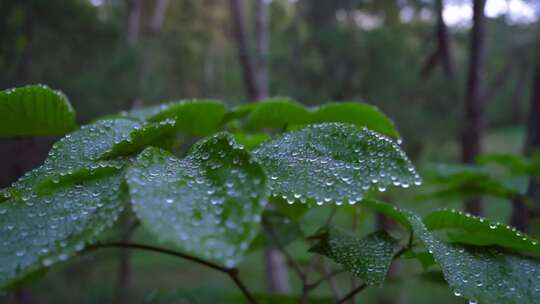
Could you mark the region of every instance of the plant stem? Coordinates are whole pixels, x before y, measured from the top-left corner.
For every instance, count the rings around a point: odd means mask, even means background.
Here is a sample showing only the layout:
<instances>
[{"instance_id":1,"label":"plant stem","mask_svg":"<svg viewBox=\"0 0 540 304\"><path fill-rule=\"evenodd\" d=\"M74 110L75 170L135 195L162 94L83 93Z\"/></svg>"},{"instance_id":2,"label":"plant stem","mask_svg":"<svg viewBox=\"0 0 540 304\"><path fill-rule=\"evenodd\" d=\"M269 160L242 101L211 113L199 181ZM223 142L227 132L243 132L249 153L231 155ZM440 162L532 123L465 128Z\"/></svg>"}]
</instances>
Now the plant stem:
<instances>
[{"instance_id":1,"label":"plant stem","mask_svg":"<svg viewBox=\"0 0 540 304\"><path fill-rule=\"evenodd\" d=\"M298 276L303 283L307 279L305 275L296 262L284 247L281 243L274 231L269 223L263 221L263 227L271 237L276 245L277 249L283 254L287 262L292 268L293 270Z\"/></svg>"},{"instance_id":2,"label":"plant stem","mask_svg":"<svg viewBox=\"0 0 540 304\"><path fill-rule=\"evenodd\" d=\"M342 298L337 301L336 303L339 304L345 303L347 301L352 298L366 287L368 286L364 283L352 290L346 295Z\"/></svg>"},{"instance_id":3,"label":"plant stem","mask_svg":"<svg viewBox=\"0 0 540 304\"><path fill-rule=\"evenodd\" d=\"M319 279L312 283L308 284L306 284L306 289L309 290L315 289L317 287L322 283L327 280L331 278L344 272L345 271L340 270L336 270L323 276Z\"/></svg>"},{"instance_id":4,"label":"plant stem","mask_svg":"<svg viewBox=\"0 0 540 304\"><path fill-rule=\"evenodd\" d=\"M223 273L227 274L242 292L250 304L258 303L246 287L244 283L240 280L238 274L239 272L237 268L228 268L212 262L181 252L159 247L148 245L135 243L113 242L108 242L106 243L98 243L87 247L87 251L90 251L102 248L125 248L136 249L160 253L169 255L184 259L207 267Z\"/></svg>"}]
</instances>

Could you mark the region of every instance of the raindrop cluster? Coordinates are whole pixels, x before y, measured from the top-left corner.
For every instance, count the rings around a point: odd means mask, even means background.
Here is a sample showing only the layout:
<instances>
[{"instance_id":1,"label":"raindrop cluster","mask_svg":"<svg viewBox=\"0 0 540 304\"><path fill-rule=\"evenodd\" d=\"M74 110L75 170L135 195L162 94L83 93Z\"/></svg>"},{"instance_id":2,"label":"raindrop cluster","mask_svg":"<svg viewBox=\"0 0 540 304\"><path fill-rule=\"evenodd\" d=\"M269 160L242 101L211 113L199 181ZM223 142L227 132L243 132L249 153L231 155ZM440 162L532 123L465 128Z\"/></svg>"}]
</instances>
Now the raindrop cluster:
<instances>
[{"instance_id":1,"label":"raindrop cluster","mask_svg":"<svg viewBox=\"0 0 540 304\"><path fill-rule=\"evenodd\" d=\"M96 162L107 152L111 150L114 146L129 138L131 133L142 128L140 123L125 119L116 119L112 120L102 120L92 124L83 126L78 130L66 136L54 144L48 155L43 165L34 170L26 172L21 178L12 184L10 188L2 190L0 196L13 196L25 189L33 188L37 184L47 177L56 176L58 178L75 174L78 170L83 170L97 166Z\"/></svg>"},{"instance_id":2,"label":"raindrop cluster","mask_svg":"<svg viewBox=\"0 0 540 304\"><path fill-rule=\"evenodd\" d=\"M115 175L81 183L72 187L60 189L49 195L38 195L27 190L19 197L13 198L1 204L0 211L0 232L2 236L0 240L0 281L8 280L16 277L22 271L26 272L41 266L50 266L55 262L65 260L75 252L83 249L84 244L92 241L107 227L112 225L123 208L123 194L120 188L122 180L121 176Z\"/></svg>"},{"instance_id":3,"label":"raindrop cluster","mask_svg":"<svg viewBox=\"0 0 540 304\"><path fill-rule=\"evenodd\" d=\"M328 203L343 204L353 204L363 199L364 195L371 189L384 191L391 185L407 188L413 185L420 185L422 181L405 154L395 142L384 136L365 128L359 129L352 125L337 123L325 123L307 127L299 131L286 133L274 140L267 142L253 152L255 157L265 168L269 176L270 187L273 195L281 196L290 203L299 202L320 205Z\"/></svg>"},{"instance_id":4,"label":"raindrop cluster","mask_svg":"<svg viewBox=\"0 0 540 304\"><path fill-rule=\"evenodd\" d=\"M360 239L346 232L335 229L330 229L324 236L322 240L310 250L328 256L368 284L379 285L383 283L394 256L398 248L398 242L385 232L377 232Z\"/></svg>"},{"instance_id":5,"label":"raindrop cluster","mask_svg":"<svg viewBox=\"0 0 540 304\"><path fill-rule=\"evenodd\" d=\"M469 229L478 233L479 229L483 228L486 235L492 235L495 233L500 238L490 238L492 242L491 244L497 244L503 246L510 246L510 248L522 249L523 250L531 249L536 253L540 252L540 245L538 241L513 227L496 221L491 221L482 217L475 216L471 214L456 210L445 208L434 212L425 220L432 222L431 218L437 217L439 220L435 223L431 225L428 225L430 229L434 228L438 229L447 228L454 228L456 222L459 223L459 228Z\"/></svg>"},{"instance_id":6,"label":"raindrop cluster","mask_svg":"<svg viewBox=\"0 0 540 304\"><path fill-rule=\"evenodd\" d=\"M471 303L536 303L540 301L540 262L535 259L509 253L495 248L485 247L479 248L448 244L439 240L428 231L419 217L407 211L407 216L412 226L416 236L424 242L426 247L441 267L446 280L454 291L454 295L468 298Z\"/></svg>"},{"instance_id":7,"label":"raindrop cluster","mask_svg":"<svg viewBox=\"0 0 540 304\"><path fill-rule=\"evenodd\" d=\"M5 201L0 205L0 233L2 234L0 250L0 281L4 282L42 266L51 266L54 262L64 260L77 251L82 250L85 244L92 241L105 228L112 225L123 208L127 193L122 190L122 171L125 161L121 159L106 161L97 161L101 155L123 140L129 137L131 132L140 127L139 123L123 119L99 121L67 135L54 145L43 165L27 173L9 188L2 190L1 195ZM49 191L37 191L45 187Z\"/></svg>"},{"instance_id":8,"label":"raindrop cluster","mask_svg":"<svg viewBox=\"0 0 540 304\"><path fill-rule=\"evenodd\" d=\"M265 177L262 169L241 146L237 145L229 135L221 133L195 144L190 154L184 159L179 159L165 151L157 148L146 148L128 171L127 177L134 210L153 232L165 241L175 243L185 250L207 258L222 262L230 268L238 262L257 232L263 210L268 196Z\"/></svg>"}]
</instances>

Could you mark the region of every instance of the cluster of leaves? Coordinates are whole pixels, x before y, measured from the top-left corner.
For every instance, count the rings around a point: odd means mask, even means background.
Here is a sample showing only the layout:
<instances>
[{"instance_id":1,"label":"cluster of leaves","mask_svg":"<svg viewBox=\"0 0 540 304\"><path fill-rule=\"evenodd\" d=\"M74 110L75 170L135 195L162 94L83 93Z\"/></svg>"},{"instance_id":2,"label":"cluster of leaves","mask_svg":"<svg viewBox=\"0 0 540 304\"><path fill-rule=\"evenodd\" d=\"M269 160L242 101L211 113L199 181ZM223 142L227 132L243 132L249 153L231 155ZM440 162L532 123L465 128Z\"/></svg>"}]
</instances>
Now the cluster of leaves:
<instances>
[{"instance_id":1,"label":"cluster of leaves","mask_svg":"<svg viewBox=\"0 0 540 304\"><path fill-rule=\"evenodd\" d=\"M476 198L485 196L489 196L504 199L511 199L520 198L524 201L527 201L526 195L529 178L540 176L540 153L535 153L529 158L524 156L511 154L489 154L481 155L477 160L475 164L464 165L448 164L440 164L435 167L431 175L431 182L436 185L436 190L418 197L423 200L429 200L434 199L443 200Z\"/></svg>"},{"instance_id":2,"label":"cluster of leaves","mask_svg":"<svg viewBox=\"0 0 540 304\"><path fill-rule=\"evenodd\" d=\"M29 86L0 93L0 109L7 109L9 119L0 122L2 136L56 135L70 132L54 145L43 165L29 172L0 193L0 286L7 288L26 276L72 256L97 240L103 230L112 225L125 208L130 207L143 224L161 240L203 259L215 262L227 269L235 267L247 251L273 239L284 245L304 236L295 221L303 210L327 204L358 206L376 211L402 225L412 235L406 245L382 230L361 238L332 227L326 227L310 238L314 243L310 251L326 256L369 285L382 285L392 261L401 256L417 258L426 265L437 264L455 293L474 301L489 303L536 302L540 297L540 262L531 256L540 255L540 246L537 241L506 226L454 211L440 210L421 218L410 212L366 197L369 191L383 191L390 186L408 187L421 184L421 179L399 145L399 135L391 121L375 107L359 103L330 103L322 107L308 109L289 99L274 99L229 110L218 101L181 101L106 117L75 130L74 114L65 96L42 86ZM179 134L201 137L181 159L174 152ZM446 239L433 233L437 230L447 231ZM259 234L261 226L270 228Z\"/></svg>"}]
</instances>

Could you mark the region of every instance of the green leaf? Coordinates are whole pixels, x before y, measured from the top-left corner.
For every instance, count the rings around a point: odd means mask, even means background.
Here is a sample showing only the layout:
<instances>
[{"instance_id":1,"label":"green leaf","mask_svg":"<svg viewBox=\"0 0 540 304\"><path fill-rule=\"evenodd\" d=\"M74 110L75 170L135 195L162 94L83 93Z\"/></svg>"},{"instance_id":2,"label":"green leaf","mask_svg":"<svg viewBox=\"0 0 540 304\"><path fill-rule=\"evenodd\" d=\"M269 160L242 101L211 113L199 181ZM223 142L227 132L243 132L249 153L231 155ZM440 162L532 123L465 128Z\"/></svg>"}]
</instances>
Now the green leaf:
<instances>
[{"instance_id":1,"label":"green leaf","mask_svg":"<svg viewBox=\"0 0 540 304\"><path fill-rule=\"evenodd\" d=\"M344 231L333 228L329 228L317 237L319 240L317 244L312 247L309 251L324 255L332 259L339 264L345 269L361 279L368 284L375 285L380 285L383 283L394 256L398 249L398 241L393 238L383 231L373 233L363 238L358 238Z\"/></svg>"},{"instance_id":2,"label":"green leaf","mask_svg":"<svg viewBox=\"0 0 540 304\"><path fill-rule=\"evenodd\" d=\"M161 138L162 131L170 129L171 124L166 122L144 126L140 122L124 119L102 120L90 125L84 126L55 143L43 165L23 176L9 188L2 190L0 229L5 237L6 247L0 253L1 264L10 265L1 268L0 275L1 286L5 286L42 266L47 266L56 261L65 259L94 239L97 234L114 221L122 209L127 192L121 186L123 181L122 172L127 161L122 158L100 161L104 155L135 153L145 145Z\"/></svg>"},{"instance_id":3,"label":"green leaf","mask_svg":"<svg viewBox=\"0 0 540 304\"><path fill-rule=\"evenodd\" d=\"M252 130L257 130L269 128L276 129L283 129L290 125L304 125L309 123L309 112L300 104L287 98L274 98L261 101L253 104L246 120L246 128Z\"/></svg>"},{"instance_id":4,"label":"green leaf","mask_svg":"<svg viewBox=\"0 0 540 304\"><path fill-rule=\"evenodd\" d=\"M83 249L85 244L93 241L103 230L114 222L124 207L127 191L122 187L123 177L119 173L82 181L73 186L59 188L47 194L36 194L31 188L22 190L18 195L0 203L0 232L2 236L0 243L0 288L4 288L23 277L43 267L47 267L58 261L62 261ZM26 176L28 182L41 179L43 171L37 169Z\"/></svg>"},{"instance_id":5,"label":"green leaf","mask_svg":"<svg viewBox=\"0 0 540 304\"><path fill-rule=\"evenodd\" d=\"M235 139L239 144L243 145L246 149L251 150L259 146L264 142L270 139L269 135L265 133L246 134L239 132L233 134Z\"/></svg>"},{"instance_id":6,"label":"green leaf","mask_svg":"<svg viewBox=\"0 0 540 304\"><path fill-rule=\"evenodd\" d=\"M365 127L378 133L386 135L392 138L399 138L400 136L392 120L391 120L376 107L365 103L351 102L335 102L333 103L328 103L316 109L312 110L312 114L310 119L310 123L337 122L354 124L359 127Z\"/></svg>"},{"instance_id":7,"label":"green leaf","mask_svg":"<svg viewBox=\"0 0 540 304\"><path fill-rule=\"evenodd\" d=\"M531 154L533 155L529 158L525 157L521 155L518 155L503 153L486 154L479 157L477 161L481 164L495 164L499 165L508 169L511 175L516 176L536 176L540 175L540 153L537 151Z\"/></svg>"},{"instance_id":8,"label":"green leaf","mask_svg":"<svg viewBox=\"0 0 540 304\"><path fill-rule=\"evenodd\" d=\"M28 188L33 189L42 183L49 184L57 184L56 181L63 177L75 174L80 170L88 170L97 165L97 161L104 155L113 150L116 145L129 138L131 134L142 127L141 123L126 119L116 119L112 120L101 120L93 124L82 126L79 130L67 135L53 145L48 157L42 166L33 171L26 174L13 184L10 188L0 191L0 200L17 196ZM52 178L51 183L47 180Z\"/></svg>"},{"instance_id":9,"label":"green leaf","mask_svg":"<svg viewBox=\"0 0 540 304\"><path fill-rule=\"evenodd\" d=\"M472 165L439 165L436 170L433 182L439 186L435 191L418 197L423 200L436 198L439 199L452 199L473 198L488 195L495 197L499 197L507 199L519 195L519 191L513 186L505 184L506 182L495 177L486 170L486 168Z\"/></svg>"},{"instance_id":10,"label":"green leaf","mask_svg":"<svg viewBox=\"0 0 540 304\"><path fill-rule=\"evenodd\" d=\"M249 130L274 129L291 129L291 127L305 126L309 124L325 123L330 122L348 123L367 128L395 139L399 138L399 134L393 122L383 113L376 107L365 103L351 102L336 102L328 103L320 107L310 108L306 108L301 104L288 98L277 97L238 107L227 114L227 120L236 119L246 116L245 126Z\"/></svg>"},{"instance_id":11,"label":"green leaf","mask_svg":"<svg viewBox=\"0 0 540 304\"><path fill-rule=\"evenodd\" d=\"M447 244L439 240L429 232L419 217L409 213L409 219L416 236L423 241L427 248L433 255L437 263L441 266L445 279L453 290L456 295L465 297L472 301L478 301L482 303L537 303L540 299L540 260L534 259L509 253L495 248L485 247L467 247L459 245Z\"/></svg>"},{"instance_id":12,"label":"green leaf","mask_svg":"<svg viewBox=\"0 0 540 304\"><path fill-rule=\"evenodd\" d=\"M114 144L109 151L102 154L100 158L111 158L120 156L131 155L139 152L149 145L155 144L165 148L169 142L169 139L175 137L175 121L171 119L166 119L159 122L146 124L142 127L137 127L130 133L128 137Z\"/></svg>"},{"instance_id":13,"label":"green leaf","mask_svg":"<svg viewBox=\"0 0 540 304\"><path fill-rule=\"evenodd\" d=\"M353 125L334 123L327 123L307 127L299 131L289 132L284 134L273 140L266 142L254 151L255 156L263 166L270 177L271 194L284 197L290 204L297 200L303 203L307 202L319 205L326 203L333 202L339 205L348 202L353 204L361 200L368 190L374 188L384 192L389 185L400 185L405 188L413 184L420 184L421 180L411 163L398 145L389 139L365 128L359 129Z\"/></svg>"},{"instance_id":14,"label":"green leaf","mask_svg":"<svg viewBox=\"0 0 540 304\"><path fill-rule=\"evenodd\" d=\"M3 235L0 255L0 285L5 287L29 273L60 260L64 260L92 240L107 226L112 224L124 207L127 192L123 185L123 169L127 162L126 158L120 158L104 161L99 160L111 151L120 151L124 154L135 152L145 144L160 138L154 124L147 127L138 122L124 119L102 120L90 125L84 126L55 143L43 165L27 173L9 188L2 190L0 197L4 201L0 202L0 231ZM166 129L170 127L166 122L157 126Z\"/></svg>"},{"instance_id":15,"label":"green leaf","mask_svg":"<svg viewBox=\"0 0 540 304\"><path fill-rule=\"evenodd\" d=\"M275 197L270 197L269 202L272 206L276 208L279 212L292 219L296 221L300 220L309 209L305 204L298 204L290 205L284 198L273 196Z\"/></svg>"},{"instance_id":16,"label":"green leaf","mask_svg":"<svg viewBox=\"0 0 540 304\"><path fill-rule=\"evenodd\" d=\"M67 98L62 92L53 90L41 85L31 85L28 86L0 91L0 137L27 136L39 136L62 135L76 128L75 117L75 113Z\"/></svg>"},{"instance_id":17,"label":"green leaf","mask_svg":"<svg viewBox=\"0 0 540 304\"><path fill-rule=\"evenodd\" d=\"M222 133L196 143L187 157L181 160L166 152L157 148L148 148L142 152L127 173L127 179L135 212L151 231L166 241L171 242L196 255L222 262L227 266L235 266L256 235L259 227L262 212L267 200L266 179L263 170L242 147L236 144L230 135Z\"/></svg>"},{"instance_id":18,"label":"green leaf","mask_svg":"<svg viewBox=\"0 0 540 304\"><path fill-rule=\"evenodd\" d=\"M509 169L512 174L516 175L520 175L527 174L528 160L524 157L520 155L509 154L503 153L495 153L491 154L480 155L477 160L479 164L496 164L500 165Z\"/></svg>"},{"instance_id":19,"label":"green leaf","mask_svg":"<svg viewBox=\"0 0 540 304\"><path fill-rule=\"evenodd\" d=\"M364 199L361 204L362 207L370 209L382 214L388 218L392 219L397 223L410 230L412 229L409 222L407 218L399 208L390 204L382 202L372 199Z\"/></svg>"},{"instance_id":20,"label":"green leaf","mask_svg":"<svg viewBox=\"0 0 540 304\"><path fill-rule=\"evenodd\" d=\"M525 252L532 253L536 255L540 255L540 245L537 240L524 234L509 226L480 217L478 217L458 211L445 209L433 212L426 216L423 220L428 230L438 230L443 229L460 235L459 241L463 243L478 245L497 245L508 249Z\"/></svg>"},{"instance_id":21,"label":"green leaf","mask_svg":"<svg viewBox=\"0 0 540 304\"><path fill-rule=\"evenodd\" d=\"M540 299L540 260L515 254L494 247L481 247L465 246L457 244L448 244L440 240L429 231L420 217L407 210L397 209L407 219L414 234L426 247L442 270L446 281L458 296L463 296L473 302L488 303L537 303Z\"/></svg>"},{"instance_id":22,"label":"green leaf","mask_svg":"<svg viewBox=\"0 0 540 304\"><path fill-rule=\"evenodd\" d=\"M402 256L405 258L412 259L416 259L422 266L424 270L427 270L431 266L436 264L435 259L434 261L433 255L428 252L416 252L411 250L407 250Z\"/></svg>"},{"instance_id":23,"label":"green leaf","mask_svg":"<svg viewBox=\"0 0 540 304\"><path fill-rule=\"evenodd\" d=\"M219 130L225 115L225 106L221 102L210 100L184 100L180 101L132 111L124 114L128 116L132 116L144 121L148 121L157 122L168 119L176 119L176 130L190 134L199 136L211 134Z\"/></svg>"}]
</instances>

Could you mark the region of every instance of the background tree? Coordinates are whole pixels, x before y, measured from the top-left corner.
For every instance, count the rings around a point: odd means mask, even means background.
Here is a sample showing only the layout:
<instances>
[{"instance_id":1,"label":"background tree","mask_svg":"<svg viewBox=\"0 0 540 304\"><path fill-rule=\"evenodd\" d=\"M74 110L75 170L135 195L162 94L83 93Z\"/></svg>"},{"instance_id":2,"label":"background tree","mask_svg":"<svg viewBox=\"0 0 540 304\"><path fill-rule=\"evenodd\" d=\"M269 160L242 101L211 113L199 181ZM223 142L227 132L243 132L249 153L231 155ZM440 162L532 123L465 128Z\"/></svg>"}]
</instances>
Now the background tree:
<instances>
[{"instance_id":1,"label":"background tree","mask_svg":"<svg viewBox=\"0 0 540 304\"><path fill-rule=\"evenodd\" d=\"M485 51L485 17L484 13L486 0L473 0L473 25L471 30L470 39L469 63L464 106L465 110L464 117L464 123L462 131L462 161L465 163L473 163L475 159L482 151L482 143L485 125L483 110L484 106L484 102L481 98L481 93L483 82L486 56ZM482 214L482 205L479 198L475 198L467 201L464 209L473 214Z\"/></svg>"}]
</instances>

